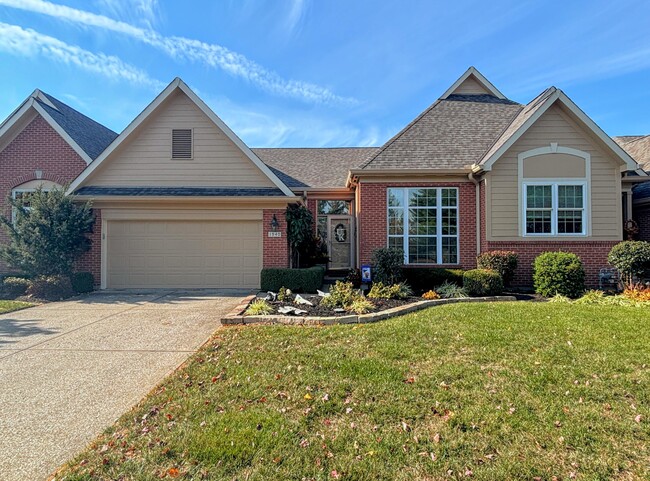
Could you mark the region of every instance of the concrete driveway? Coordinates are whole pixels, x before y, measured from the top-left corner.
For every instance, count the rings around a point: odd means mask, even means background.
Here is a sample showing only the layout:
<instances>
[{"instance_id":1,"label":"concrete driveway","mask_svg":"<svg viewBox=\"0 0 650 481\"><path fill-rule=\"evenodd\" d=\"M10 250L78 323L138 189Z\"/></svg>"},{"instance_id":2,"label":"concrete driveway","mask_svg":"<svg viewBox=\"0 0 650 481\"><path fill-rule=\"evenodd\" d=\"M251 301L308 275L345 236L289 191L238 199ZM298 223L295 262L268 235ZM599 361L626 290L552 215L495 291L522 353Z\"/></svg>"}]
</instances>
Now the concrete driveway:
<instances>
[{"instance_id":1,"label":"concrete driveway","mask_svg":"<svg viewBox=\"0 0 650 481\"><path fill-rule=\"evenodd\" d=\"M135 404L193 352L220 326L219 318L233 309L248 292L222 290L218 291L164 291L136 293L95 293L81 299L44 305L0 316L0 477L3 481L44 479L59 466L77 453L122 414Z\"/></svg>"}]
</instances>

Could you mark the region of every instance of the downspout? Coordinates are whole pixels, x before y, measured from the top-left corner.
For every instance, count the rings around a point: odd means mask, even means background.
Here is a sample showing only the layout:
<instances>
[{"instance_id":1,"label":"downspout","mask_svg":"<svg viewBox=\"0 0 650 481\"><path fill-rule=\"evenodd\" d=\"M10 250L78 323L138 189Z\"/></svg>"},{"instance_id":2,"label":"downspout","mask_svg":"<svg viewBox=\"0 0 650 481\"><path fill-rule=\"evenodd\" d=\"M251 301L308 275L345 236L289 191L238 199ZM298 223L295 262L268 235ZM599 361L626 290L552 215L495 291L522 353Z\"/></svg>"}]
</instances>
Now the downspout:
<instances>
[{"instance_id":1,"label":"downspout","mask_svg":"<svg viewBox=\"0 0 650 481\"><path fill-rule=\"evenodd\" d=\"M473 172L470 172L468 175L469 180L475 185L475 208L476 216L475 214L476 224L476 248L477 256L481 254L481 228L480 195L480 190L479 181L475 177Z\"/></svg>"}]
</instances>

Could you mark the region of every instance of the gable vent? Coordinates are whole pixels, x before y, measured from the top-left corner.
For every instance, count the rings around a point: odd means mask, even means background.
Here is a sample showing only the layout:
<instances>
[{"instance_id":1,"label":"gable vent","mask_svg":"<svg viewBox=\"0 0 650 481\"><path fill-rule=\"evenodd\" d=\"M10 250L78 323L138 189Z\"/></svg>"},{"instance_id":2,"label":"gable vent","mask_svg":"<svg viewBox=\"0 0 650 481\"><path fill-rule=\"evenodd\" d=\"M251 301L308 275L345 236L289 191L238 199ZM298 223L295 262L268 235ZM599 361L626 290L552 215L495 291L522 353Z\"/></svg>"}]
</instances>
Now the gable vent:
<instances>
[{"instance_id":1,"label":"gable vent","mask_svg":"<svg viewBox=\"0 0 650 481\"><path fill-rule=\"evenodd\" d=\"M192 129L172 129L172 159L192 159Z\"/></svg>"}]
</instances>

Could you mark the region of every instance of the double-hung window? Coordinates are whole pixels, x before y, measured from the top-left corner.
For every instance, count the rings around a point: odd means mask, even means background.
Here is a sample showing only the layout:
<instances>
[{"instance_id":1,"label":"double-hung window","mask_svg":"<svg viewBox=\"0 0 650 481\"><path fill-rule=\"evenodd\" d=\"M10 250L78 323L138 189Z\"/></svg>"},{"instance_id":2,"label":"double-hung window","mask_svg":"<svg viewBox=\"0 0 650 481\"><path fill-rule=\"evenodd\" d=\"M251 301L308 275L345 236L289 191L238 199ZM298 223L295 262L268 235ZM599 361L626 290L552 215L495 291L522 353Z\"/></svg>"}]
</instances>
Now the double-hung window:
<instances>
[{"instance_id":1,"label":"double-hung window","mask_svg":"<svg viewBox=\"0 0 650 481\"><path fill-rule=\"evenodd\" d=\"M525 236L586 235L585 191L587 185L583 182L541 182L524 183Z\"/></svg>"},{"instance_id":2,"label":"double-hung window","mask_svg":"<svg viewBox=\"0 0 650 481\"><path fill-rule=\"evenodd\" d=\"M442 187L444 188L388 188L388 246L392 248L398 248L403 250L406 264L455 264L459 263L458 254L458 189L454 188Z\"/></svg>"}]
</instances>

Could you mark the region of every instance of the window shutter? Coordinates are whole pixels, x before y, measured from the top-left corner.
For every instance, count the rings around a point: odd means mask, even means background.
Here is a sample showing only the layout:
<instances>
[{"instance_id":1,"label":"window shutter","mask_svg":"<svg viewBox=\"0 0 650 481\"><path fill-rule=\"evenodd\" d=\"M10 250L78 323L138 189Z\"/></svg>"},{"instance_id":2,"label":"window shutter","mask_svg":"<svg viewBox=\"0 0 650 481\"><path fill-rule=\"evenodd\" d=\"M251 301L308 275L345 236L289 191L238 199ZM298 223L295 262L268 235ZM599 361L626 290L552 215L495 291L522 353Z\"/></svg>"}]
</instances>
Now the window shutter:
<instances>
[{"instance_id":1,"label":"window shutter","mask_svg":"<svg viewBox=\"0 0 650 481\"><path fill-rule=\"evenodd\" d=\"M192 129L172 129L172 159L192 159Z\"/></svg>"}]
</instances>

